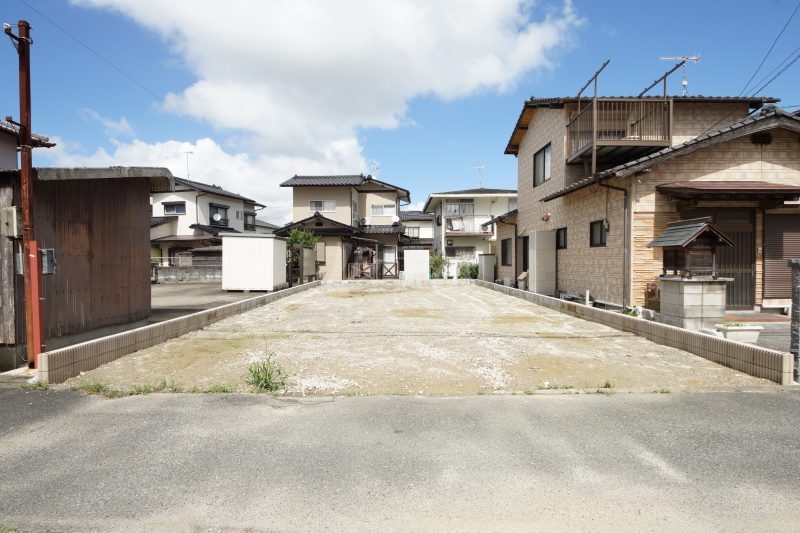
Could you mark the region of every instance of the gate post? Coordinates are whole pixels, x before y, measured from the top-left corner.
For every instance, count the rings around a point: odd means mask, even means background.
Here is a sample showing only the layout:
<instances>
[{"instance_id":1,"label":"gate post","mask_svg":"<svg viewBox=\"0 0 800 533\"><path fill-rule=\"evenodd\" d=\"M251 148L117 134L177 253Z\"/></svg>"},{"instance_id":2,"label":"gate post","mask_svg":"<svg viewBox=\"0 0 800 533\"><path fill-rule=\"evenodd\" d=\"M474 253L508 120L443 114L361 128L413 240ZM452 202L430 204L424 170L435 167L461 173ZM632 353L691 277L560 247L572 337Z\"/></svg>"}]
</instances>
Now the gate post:
<instances>
[{"instance_id":1,"label":"gate post","mask_svg":"<svg viewBox=\"0 0 800 533\"><path fill-rule=\"evenodd\" d=\"M793 375L795 383L800 383L800 259L793 259L788 261L788 265L792 270L792 300L791 315L790 338L790 351L793 355L794 361L794 368Z\"/></svg>"}]
</instances>

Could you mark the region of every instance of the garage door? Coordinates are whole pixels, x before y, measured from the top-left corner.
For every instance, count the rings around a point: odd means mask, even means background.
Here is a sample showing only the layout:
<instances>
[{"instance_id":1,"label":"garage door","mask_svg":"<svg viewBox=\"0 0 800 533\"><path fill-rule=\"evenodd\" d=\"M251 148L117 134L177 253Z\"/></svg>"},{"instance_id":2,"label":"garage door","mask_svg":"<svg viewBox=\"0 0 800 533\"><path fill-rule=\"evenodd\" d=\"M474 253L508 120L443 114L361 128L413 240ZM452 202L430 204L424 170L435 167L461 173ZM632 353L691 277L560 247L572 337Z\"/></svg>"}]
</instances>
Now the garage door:
<instances>
[{"instance_id":1,"label":"garage door","mask_svg":"<svg viewBox=\"0 0 800 533\"><path fill-rule=\"evenodd\" d=\"M783 299L792 297L791 270L787 264L787 259L800 259L800 214L767 214L764 218L764 298L778 298Z\"/></svg>"}]
</instances>

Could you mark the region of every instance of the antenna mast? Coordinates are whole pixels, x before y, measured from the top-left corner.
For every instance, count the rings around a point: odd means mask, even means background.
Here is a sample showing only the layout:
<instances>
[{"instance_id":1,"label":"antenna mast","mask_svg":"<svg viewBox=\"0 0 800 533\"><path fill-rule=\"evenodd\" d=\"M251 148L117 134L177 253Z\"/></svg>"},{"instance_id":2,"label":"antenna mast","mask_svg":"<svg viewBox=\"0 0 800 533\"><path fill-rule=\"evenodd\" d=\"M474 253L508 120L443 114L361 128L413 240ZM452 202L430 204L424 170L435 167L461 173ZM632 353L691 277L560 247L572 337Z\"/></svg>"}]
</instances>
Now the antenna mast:
<instances>
[{"instance_id":1,"label":"antenna mast","mask_svg":"<svg viewBox=\"0 0 800 533\"><path fill-rule=\"evenodd\" d=\"M472 167L471 166L472 170L476 170L478 171L479 179L479 188L483 188L482 183L482 175L483 169L484 171L486 167L484 165L480 165L478 166Z\"/></svg>"},{"instance_id":2,"label":"antenna mast","mask_svg":"<svg viewBox=\"0 0 800 533\"><path fill-rule=\"evenodd\" d=\"M687 96L688 92L687 89L688 85L688 81L686 75L686 62L690 61L694 63L699 63L701 58L699 54L691 56L679 55L681 56L664 56L660 57L660 60L665 61L678 61L682 62L682 96Z\"/></svg>"}]
</instances>

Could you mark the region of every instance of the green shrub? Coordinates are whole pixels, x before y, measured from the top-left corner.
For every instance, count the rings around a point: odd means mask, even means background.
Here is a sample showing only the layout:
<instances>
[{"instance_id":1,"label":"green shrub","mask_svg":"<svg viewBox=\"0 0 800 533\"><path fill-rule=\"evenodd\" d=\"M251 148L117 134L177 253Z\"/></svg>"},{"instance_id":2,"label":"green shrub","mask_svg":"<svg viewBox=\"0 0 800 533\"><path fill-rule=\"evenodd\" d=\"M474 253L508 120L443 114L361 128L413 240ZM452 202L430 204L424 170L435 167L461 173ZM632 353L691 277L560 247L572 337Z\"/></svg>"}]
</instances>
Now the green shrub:
<instances>
[{"instance_id":1,"label":"green shrub","mask_svg":"<svg viewBox=\"0 0 800 533\"><path fill-rule=\"evenodd\" d=\"M257 391L276 391L285 387L286 383L287 375L285 371L279 363L275 359L275 353L270 353L266 358L251 364L248 368L248 383Z\"/></svg>"},{"instance_id":2,"label":"green shrub","mask_svg":"<svg viewBox=\"0 0 800 533\"><path fill-rule=\"evenodd\" d=\"M459 265L458 272L458 277L462 279L478 279L479 267L477 263L463 263Z\"/></svg>"},{"instance_id":3,"label":"green shrub","mask_svg":"<svg viewBox=\"0 0 800 533\"><path fill-rule=\"evenodd\" d=\"M431 278L436 279L442 279L444 274L444 268L446 263L446 259L442 255L438 252L431 256L430 261Z\"/></svg>"}]
</instances>

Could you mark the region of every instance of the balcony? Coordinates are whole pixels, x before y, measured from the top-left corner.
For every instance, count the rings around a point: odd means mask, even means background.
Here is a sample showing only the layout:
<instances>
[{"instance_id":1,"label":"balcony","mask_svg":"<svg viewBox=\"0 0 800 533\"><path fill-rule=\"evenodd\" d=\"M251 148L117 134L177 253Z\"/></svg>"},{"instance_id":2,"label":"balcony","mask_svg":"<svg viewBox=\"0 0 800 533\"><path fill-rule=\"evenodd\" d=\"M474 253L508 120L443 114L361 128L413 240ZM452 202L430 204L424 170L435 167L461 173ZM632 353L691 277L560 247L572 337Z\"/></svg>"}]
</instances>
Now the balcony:
<instances>
[{"instance_id":1,"label":"balcony","mask_svg":"<svg viewBox=\"0 0 800 533\"><path fill-rule=\"evenodd\" d=\"M444 220L445 234L448 236L479 236L492 235L491 228L485 229L480 226L494 218L489 215L446 215Z\"/></svg>"},{"instance_id":2,"label":"balcony","mask_svg":"<svg viewBox=\"0 0 800 533\"><path fill-rule=\"evenodd\" d=\"M603 165L616 165L642 157L670 146L671 138L671 100L662 98L622 99L608 99L596 98L588 101L567 124L567 164L581 164L587 160L591 161L593 148L597 151L597 162Z\"/></svg>"}]
</instances>

